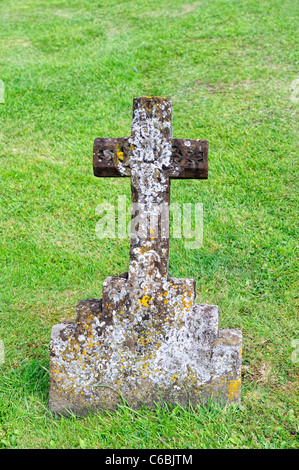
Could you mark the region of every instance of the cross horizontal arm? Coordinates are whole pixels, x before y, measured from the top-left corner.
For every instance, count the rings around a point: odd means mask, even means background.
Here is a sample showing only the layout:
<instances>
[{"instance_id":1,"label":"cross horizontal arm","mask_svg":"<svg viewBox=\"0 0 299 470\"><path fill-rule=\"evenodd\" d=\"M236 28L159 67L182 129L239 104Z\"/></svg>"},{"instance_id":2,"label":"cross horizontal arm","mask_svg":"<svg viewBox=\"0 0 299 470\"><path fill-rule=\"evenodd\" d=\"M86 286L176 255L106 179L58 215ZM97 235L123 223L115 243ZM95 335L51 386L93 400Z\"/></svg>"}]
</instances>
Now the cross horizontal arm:
<instances>
[{"instance_id":1,"label":"cross horizontal arm","mask_svg":"<svg viewBox=\"0 0 299 470\"><path fill-rule=\"evenodd\" d=\"M93 164L94 176L103 177L111 177L130 176L131 174L129 166L128 150L129 146L127 137L123 137L121 138L96 138L94 142L93 153ZM119 171L119 163L121 166L123 171Z\"/></svg>"},{"instance_id":2,"label":"cross horizontal arm","mask_svg":"<svg viewBox=\"0 0 299 470\"><path fill-rule=\"evenodd\" d=\"M172 162L172 168L165 173L169 178L178 179L208 179L208 140L192 140L171 138Z\"/></svg>"},{"instance_id":3,"label":"cross horizontal arm","mask_svg":"<svg viewBox=\"0 0 299 470\"><path fill-rule=\"evenodd\" d=\"M172 158L171 159L172 164L170 168L165 169L165 176L174 179L204 179L208 178L208 141L204 140L188 140L184 139L170 138ZM94 175L100 177L110 177L131 176L130 163L130 145L126 136L121 138L98 138L94 140L93 157L93 163Z\"/></svg>"}]
</instances>

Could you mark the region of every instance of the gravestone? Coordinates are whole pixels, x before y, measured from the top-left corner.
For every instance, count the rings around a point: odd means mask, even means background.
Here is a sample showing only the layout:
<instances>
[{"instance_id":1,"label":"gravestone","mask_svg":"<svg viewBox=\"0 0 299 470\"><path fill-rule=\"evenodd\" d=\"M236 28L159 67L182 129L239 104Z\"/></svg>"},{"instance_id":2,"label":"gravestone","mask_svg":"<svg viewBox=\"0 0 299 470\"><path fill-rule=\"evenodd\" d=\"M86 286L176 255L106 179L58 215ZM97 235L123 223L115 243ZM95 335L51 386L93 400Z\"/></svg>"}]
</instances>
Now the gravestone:
<instances>
[{"instance_id":1,"label":"gravestone","mask_svg":"<svg viewBox=\"0 0 299 470\"><path fill-rule=\"evenodd\" d=\"M109 276L104 279L101 299L90 299L77 303L75 322L64 322L52 328L50 351L50 392L49 407L54 412L64 413L69 409L78 414L95 409L114 410L123 398L135 409L143 405L152 407L159 401L183 405L205 403L209 400L222 400L222 403L240 402L241 384L241 361L242 335L240 330L218 329L218 309L216 305L195 304L195 281L191 279L177 279L168 276L169 246L169 219L170 179L193 178L206 179L208 175L208 142L204 140L187 140L172 138L172 104L169 99L158 97L134 98L131 136L124 138L95 138L93 159L94 175L100 177L131 177L132 202L139 208L139 217L133 217L130 246L130 259L128 272L115 277Z\"/></svg>"}]
</instances>

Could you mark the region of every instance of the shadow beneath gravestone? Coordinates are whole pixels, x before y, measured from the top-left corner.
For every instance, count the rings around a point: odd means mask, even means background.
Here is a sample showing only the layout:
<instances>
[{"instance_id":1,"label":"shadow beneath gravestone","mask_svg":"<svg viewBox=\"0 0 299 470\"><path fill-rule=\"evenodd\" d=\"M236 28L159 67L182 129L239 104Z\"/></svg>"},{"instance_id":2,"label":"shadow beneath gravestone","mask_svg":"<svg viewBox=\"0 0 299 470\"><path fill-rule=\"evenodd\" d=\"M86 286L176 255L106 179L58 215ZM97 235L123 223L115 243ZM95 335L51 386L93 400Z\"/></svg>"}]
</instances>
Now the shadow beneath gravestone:
<instances>
[{"instance_id":1,"label":"shadow beneath gravestone","mask_svg":"<svg viewBox=\"0 0 299 470\"><path fill-rule=\"evenodd\" d=\"M48 407L49 376L49 360L43 359L44 360L34 359L36 358L23 361L18 369L19 379L20 387L21 385L22 395L26 396L33 395L45 406Z\"/></svg>"}]
</instances>

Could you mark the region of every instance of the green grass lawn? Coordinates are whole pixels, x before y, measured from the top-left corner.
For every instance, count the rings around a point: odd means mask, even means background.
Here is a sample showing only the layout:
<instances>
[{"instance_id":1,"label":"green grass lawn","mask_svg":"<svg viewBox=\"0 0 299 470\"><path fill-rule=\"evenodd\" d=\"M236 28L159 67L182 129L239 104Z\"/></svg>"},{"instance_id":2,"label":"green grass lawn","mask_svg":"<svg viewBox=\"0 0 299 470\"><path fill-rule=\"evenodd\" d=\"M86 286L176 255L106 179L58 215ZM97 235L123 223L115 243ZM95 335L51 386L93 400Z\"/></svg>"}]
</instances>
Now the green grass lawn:
<instances>
[{"instance_id":1,"label":"green grass lawn","mask_svg":"<svg viewBox=\"0 0 299 470\"><path fill-rule=\"evenodd\" d=\"M204 0L200 1L182 0L76 0L72 1L0 0L0 78L5 87L5 102L0 104L0 234L0 338L5 348L5 362L0 365L0 448L298 448L298 386L299 336L296 305L298 268L296 261L296 227L298 195L296 110L298 106L298 47L298 9L294 0ZM209 179L172 181L172 203L202 202L204 211L204 239L202 248L188 251L180 239L170 240L170 275L177 277L191 277L197 280L197 303L219 304L221 328L238 328L244 331L242 405L222 408L215 405L186 410L159 404L155 411L143 410L134 413L125 403L116 414L97 414L83 418L53 418L47 408L49 377L49 346L51 327L65 319L74 319L76 302L88 298L101 298L102 281L106 275L116 275L128 270L129 239L98 240L95 231L97 221L96 208L102 201L117 204L118 195L130 196L130 179L94 178L92 166L92 148L95 137L122 137L130 134L133 97L150 95L167 96L173 100L173 137L209 140Z\"/></svg>"}]
</instances>

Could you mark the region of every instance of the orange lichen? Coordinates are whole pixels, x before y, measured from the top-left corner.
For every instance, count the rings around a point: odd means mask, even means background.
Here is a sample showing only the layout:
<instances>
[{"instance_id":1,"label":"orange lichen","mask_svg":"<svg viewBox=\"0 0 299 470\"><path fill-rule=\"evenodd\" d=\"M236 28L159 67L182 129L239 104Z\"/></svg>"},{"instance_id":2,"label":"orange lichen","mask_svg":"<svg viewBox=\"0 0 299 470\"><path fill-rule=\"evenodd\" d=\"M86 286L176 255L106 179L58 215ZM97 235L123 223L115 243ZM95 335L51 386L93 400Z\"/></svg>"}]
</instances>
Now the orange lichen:
<instances>
[{"instance_id":1,"label":"orange lichen","mask_svg":"<svg viewBox=\"0 0 299 470\"><path fill-rule=\"evenodd\" d=\"M229 400L233 400L237 398L240 388L241 384L241 380L239 379L235 380L231 380L228 385L228 398Z\"/></svg>"}]
</instances>

